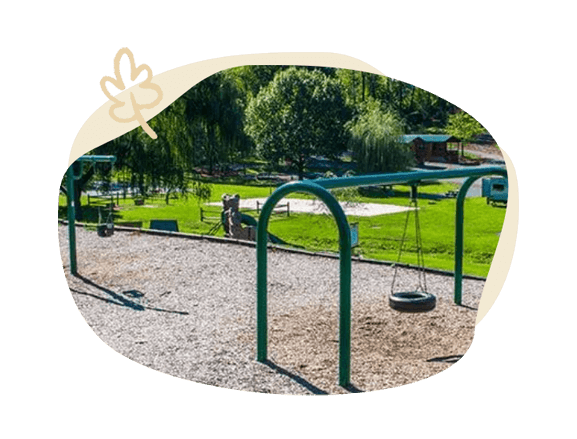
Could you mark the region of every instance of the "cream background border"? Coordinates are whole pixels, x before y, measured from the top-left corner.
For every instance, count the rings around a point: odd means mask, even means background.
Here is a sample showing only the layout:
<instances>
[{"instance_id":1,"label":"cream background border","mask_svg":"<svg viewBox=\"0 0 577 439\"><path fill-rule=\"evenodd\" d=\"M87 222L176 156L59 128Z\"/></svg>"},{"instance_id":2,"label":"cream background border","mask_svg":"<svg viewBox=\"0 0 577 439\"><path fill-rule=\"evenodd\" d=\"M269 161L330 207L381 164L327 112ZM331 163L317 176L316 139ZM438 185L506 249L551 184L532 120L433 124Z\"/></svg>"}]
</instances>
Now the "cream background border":
<instances>
[{"instance_id":1,"label":"cream background border","mask_svg":"<svg viewBox=\"0 0 577 439\"><path fill-rule=\"evenodd\" d=\"M226 57L194 63L152 76L152 82L159 85L163 92L163 98L157 106L148 110L142 110L143 117L147 121L154 117L182 95L195 84L219 71L243 65L300 65L343 68L362 71L382 75L378 70L359 60L348 56L330 53L271 53L267 54L243 55ZM477 324L483 319L495 301L504 284L512 261L517 235L519 212L518 184L514 168L508 155L503 151L508 173L509 187L509 199L503 228L481 299L477 316ZM121 123L116 122L109 116L109 110L113 102L109 101L93 113L80 130L74 142L69 157L69 164L85 153L138 127L139 122ZM136 85L116 96L121 99L138 85ZM466 228L466 219L467 213L465 208L465 240L467 239Z\"/></svg>"}]
</instances>

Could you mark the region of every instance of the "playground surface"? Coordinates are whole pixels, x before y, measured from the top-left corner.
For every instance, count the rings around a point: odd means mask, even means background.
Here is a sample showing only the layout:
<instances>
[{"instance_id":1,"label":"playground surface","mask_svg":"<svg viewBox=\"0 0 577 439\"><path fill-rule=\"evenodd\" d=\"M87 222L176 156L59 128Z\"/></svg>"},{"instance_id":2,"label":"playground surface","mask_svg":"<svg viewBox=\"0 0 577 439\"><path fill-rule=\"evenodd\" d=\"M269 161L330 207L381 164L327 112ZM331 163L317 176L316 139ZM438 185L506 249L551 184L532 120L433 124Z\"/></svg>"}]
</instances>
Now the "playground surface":
<instances>
[{"instance_id":1,"label":"playground surface","mask_svg":"<svg viewBox=\"0 0 577 439\"><path fill-rule=\"evenodd\" d=\"M78 278L69 275L67 227L59 226L60 249L69 288L82 316L104 343L123 355L154 370L199 383L233 389L276 394L331 394L378 390L402 385L421 380L444 370L464 355L472 342L478 305L484 285L483 281L464 279L463 307L452 304L453 277L427 274L428 290L437 296L437 309L421 314L403 314L390 309L387 301L393 273L391 266L354 261L352 269L352 339L351 390L338 387L338 322L339 260L269 249L269 364L256 362L256 252L253 247L205 240L158 236L135 232L116 232L112 237L100 238L95 232L77 228ZM397 284L409 290L416 282L416 273L409 269L399 269Z\"/></svg>"},{"instance_id":2,"label":"playground surface","mask_svg":"<svg viewBox=\"0 0 577 439\"><path fill-rule=\"evenodd\" d=\"M363 203L339 202L347 216L372 216L404 212L413 209L408 207L392 205L372 203ZM313 199L313 200L290 198L283 198L277 205L285 205L287 202L290 203L290 212L296 212L318 214L330 214L329 210L323 202ZM261 208L267 200L266 198L254 198L250 199L240 199L240 209L246 209L257 210L257 201ZM222 206L222 202L214 202L208 204L216 206Z\"/></svg>"}]
</instances>

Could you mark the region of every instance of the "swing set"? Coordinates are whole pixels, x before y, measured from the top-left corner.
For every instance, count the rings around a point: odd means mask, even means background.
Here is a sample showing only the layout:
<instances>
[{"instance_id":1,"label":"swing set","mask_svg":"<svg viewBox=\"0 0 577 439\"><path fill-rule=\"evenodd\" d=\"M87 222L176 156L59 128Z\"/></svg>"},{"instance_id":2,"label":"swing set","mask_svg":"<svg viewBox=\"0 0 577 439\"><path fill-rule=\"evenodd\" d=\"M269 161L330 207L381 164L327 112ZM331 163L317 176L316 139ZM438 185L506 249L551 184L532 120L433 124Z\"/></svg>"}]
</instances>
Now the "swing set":
<instances>
[{"instance_id":1,"label":"swing set","mask_svg":"<svg viewBox=\"0 0 577 439\"><path fill-rule=\"evenodd\" d=\"M67 215L68 223L69 245L70 273L75 276L77 275L76 235L75 230L75 218L76 214L74 201L76 197L74 181L78 180L82 177L85 166L94 166L98 163L110 163L112 166L116 161L116 156L84 155L77 159L67 170ZM102 223L101 213L99 207L99 222L97 228L98 236L109 236L113 234L112 210L112 206L110 206L110 211L106 223Z\"/></svg>"},{"instance_id":2,"label":"swing set","mask_svg":"<svg viewBox=\"0 0 577 439\"><path fill-rule=\"evenodd\" d=\"M458 193L456 202L455 241L454 303L461 306L463 273L464 203L467 192L475 181L484 176L497 175L507 178L507 170L503 167L490 166L467 169L457 169L437 171L420 171L352 177L330 178L292 182L282 185L272 193L262 207L257 226L256 239L257 263L257 298L256 302L257 322L257 361L266 363L268 347L267 288L267 245L269 240L268 227L269 220L280 200L291 193L298 192L310 193L324 202L336 220L339 234L340 259L339 328L339 385L346 388L350 385L351 341L351 268L352 242L351 229L341 206L329 190L338 188L383 185L409 184L411 188L410 195L410 203L412 208L408 211L399 253L399 262L403 250L411 211L415 213L415 220L418 262L418 286L408 291L394 291L397 275L398 263L396 264L388 304L394 309L401 312L428 312L436 307L436 297L427 291L419 220L418 216L417 189L420 182L425 181L459 178L466 178ZM93 165L97 163L115 163L117 157L109 156L86 155L81 157L67 169L67 208L69 239L70 273L77 276L75 224L75 189L74 181L81 178L84 165ZM107 222L104 227L109 228Z\"/></svg>"},{"instance_id":3,"label":"swing set","mask_svg":"<svg viewBox=\"0 0 577 439\"><path fill-rule=\"evenodd\" d=\"M434 309L436 305L436 297L426 291L426 284L417 202L417 188L420 182L425 181L458 178L466 178L458 193L456 202L455 241L454 304L461 305L463 269L463 235L464 203L467 192L475 181L484 176L499 175L506 178L508 173L504 167L491 166L437 171L420 171L351 177L331 178L293 182L285 184L276 189L263 205L257 228L257 298L256 302L257 322L257 362L267 362L268 345L267 290L267 231L269 220L277 203L292 192L304 192L314 195L324 202L335 218L339 233L340 261L339 332L339 385L346 388L350 385L351 338L351 232L349 224L341 206L328 189L378 185L410 184L411 188L410 196L413 209L408 211L403 237L399 251L399 261L402 252L411 210L415 212L416 237L417 243L419 284L414 290L395 292L394 287L397 275L398 264L396 264L389 302L390 307L401 312L425 312Z\"/></svg>"}]
</instances>

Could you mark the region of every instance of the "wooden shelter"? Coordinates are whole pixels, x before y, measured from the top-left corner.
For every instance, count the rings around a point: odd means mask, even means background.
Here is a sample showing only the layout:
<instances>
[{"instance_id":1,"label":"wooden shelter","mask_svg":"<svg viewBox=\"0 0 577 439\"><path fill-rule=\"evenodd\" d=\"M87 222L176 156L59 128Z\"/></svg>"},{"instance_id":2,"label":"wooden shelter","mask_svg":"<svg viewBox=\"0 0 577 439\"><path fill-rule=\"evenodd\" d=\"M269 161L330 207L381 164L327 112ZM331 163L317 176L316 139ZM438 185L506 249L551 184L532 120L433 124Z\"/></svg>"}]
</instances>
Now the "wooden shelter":
<instances>
[{"instance_id":1,"label":"wooden shelter","mask_svg":"<svg viewBox=\"0 0 577 439\"><path fill-rule=\"evenodd\" d=\"M410 134L412 135L404 135L400 137L400 143L410 144L411 150L415 153L415 158L418 164L422 164L427 161L438 162L454 163L458 162L458 150L449 150L447 146L450 143L460 143L459 139L449 135Z\"/></svg>"}]
</instances>

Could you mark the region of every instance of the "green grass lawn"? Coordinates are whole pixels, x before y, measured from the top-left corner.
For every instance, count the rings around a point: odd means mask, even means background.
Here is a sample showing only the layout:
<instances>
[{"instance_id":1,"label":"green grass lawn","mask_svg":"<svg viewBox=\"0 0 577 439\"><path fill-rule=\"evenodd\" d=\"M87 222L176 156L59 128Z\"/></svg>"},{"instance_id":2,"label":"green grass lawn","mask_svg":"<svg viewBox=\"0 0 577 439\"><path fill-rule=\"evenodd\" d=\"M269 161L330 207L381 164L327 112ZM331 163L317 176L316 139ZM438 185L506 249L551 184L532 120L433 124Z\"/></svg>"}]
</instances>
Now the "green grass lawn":
<instances>
[{"instance_id":1,"label":"green grass lawn","mask_svg":"<svg viewBox=\"0 0 577 439\"><path fill-rule=\"evenodd\" d=\"M418 188L424 199L419 199L421 230L425 263L428 267L454 271L454 245L455 199L430 200L425 197L457 189L455 184L441 183ZM505 214L505 208L488 206L484 198L468 198L465 204L465 236L464 273L482 276L487 275L497 245ZM131 222L142 222L142 227L148 228L152 219L178 219L179 230L186 233L207 234L214 224L200 221L200 207L194 197L171 199L169 205L165 204L164 197L160 197L147 199L144 206L135 206L133 199L119 199L120 209L114 212L114 223ZM338 251L338 235L336 223L331 215L316 215L292 212L290 217L278 215L271 218L269 231L289 243L313 251ZM349 222L359 222L359 245L353 252L367 258L396 261L407 213L398 213L371 217L349 217ZM268 197L271 192L270 187L224 184L213 184L211 201L220 201L223 194L239 194L243 199ZM382 193L364 193L353 201L401 205L407 205L409 189L405 186L395 186L386 198ZM415 240L414 214L411 214L406 243L401 262L415 264L417 260ZM87 197L83 196L82 203L86 222L98 223L98 209L95 205L87 206ZM66 219L65 196L59 196L59 218ZM209 216L219 216L219 206L202 206L212 212ZM294 198L310 198L309 194L290 194ZM107 210L101 207L101 215L106 218ZM257 218L256 211L246 213ZM215 235L223 236L222 227Z\"/></svg>"}]
</instances>

